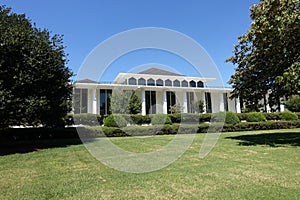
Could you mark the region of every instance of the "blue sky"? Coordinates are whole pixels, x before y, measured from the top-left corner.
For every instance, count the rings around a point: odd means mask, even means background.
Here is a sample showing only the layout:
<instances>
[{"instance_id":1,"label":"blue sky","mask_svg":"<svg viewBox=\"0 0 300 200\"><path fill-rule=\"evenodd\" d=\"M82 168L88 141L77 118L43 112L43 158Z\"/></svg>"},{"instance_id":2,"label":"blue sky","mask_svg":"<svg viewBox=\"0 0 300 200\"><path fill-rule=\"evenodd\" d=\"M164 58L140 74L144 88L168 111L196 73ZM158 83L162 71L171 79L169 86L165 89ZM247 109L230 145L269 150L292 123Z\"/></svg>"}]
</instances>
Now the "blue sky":
<instances>
[{"instance_id":1,"label":"blue sky","mask_svg":"<svg viewBox=\"0 0 300 200\"><path fill-rule=\"evenodd\" d=\"M37 27L49 29L54 34L59 34L64 35L64 43L69 61L68 65L74 73L77 73L84 60L96 46L113 35L130 29L146 27L160 27L174 30L182 33L192 38L200 44L209 54L217 66L225 83L234 72L234 66L230 63L225 63L225 59L232 55L233 45L237 43L237 37L245 33L248 29L250 25L249 10L250 5L254 3L258 3L258 0L253 1L247 0L208 1L196 0L181 1L169 0L62 0L2 0L1 3L13 9L13 12L20 13L25 13L27 17L37 24ZM192 66L184 60L165 52L154 50L146 50L138 52L131 53L122 57L111 65L109 69L101 78L102 81L112 81L119 72L126 72L131 70L137 66L149 63L157 63L171 67L176 71L184 75L195 76L195 72Z\"/></svg>"}]
</instances>

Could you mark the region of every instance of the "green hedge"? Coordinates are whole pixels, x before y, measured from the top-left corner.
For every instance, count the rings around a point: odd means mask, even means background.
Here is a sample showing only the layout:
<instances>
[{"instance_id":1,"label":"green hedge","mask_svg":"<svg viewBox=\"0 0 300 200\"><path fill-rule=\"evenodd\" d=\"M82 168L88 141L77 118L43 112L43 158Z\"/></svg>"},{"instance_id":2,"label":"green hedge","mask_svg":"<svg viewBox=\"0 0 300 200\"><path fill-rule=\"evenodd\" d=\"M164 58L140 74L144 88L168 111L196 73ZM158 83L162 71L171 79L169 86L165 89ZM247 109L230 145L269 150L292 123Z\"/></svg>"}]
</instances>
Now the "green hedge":
<instances>
[{"instance_id":1,"label":"green hedge","mask_svg":"<svg viewBox=\"0 0 300 200\"><path fill-rule=\"evenodd\" d=\"M245 122L233 125L234 124L224 124L223 128L219 123L211 125L206 123L198 125L199 124L182 124L164 125L142 126L129 126L122 128L115 127L95 126L86 127L68 128L20 128L0 129L0 144L6 144L12 141L21 141L28 140L32 141L37 140L51 139L72 138L78 138L77 130L81 131L80 132L80 136L86 138L90 138L101 137L105 136L110 137L133 136L150 135L177 134L175 133L185 134L202 133L206 133L210 127L211 132L214 130L221 130L225 132L248 131L259 130L286 129L291 128L300 128L300 120L295 121L278 121L256 122Z\"/></svg>"},{"instance_id":2,"label":"green hedge","mask_svg":"<svg viewBox=\"0 0 300 200\"><path fill-rule=\"evenodd\" d=\"M296 114L289 111L285 111L280 113L279 114L280 120L292 121L297 120L298 120L298 116Z\"/></svg>"},{"instance_id":3,"label":"green hedge","mask_svg":"<svg viewBox=\"0 0 300 200\"><path fill-rule=\"evenodd\" d=\"M246 117L246 121L249 122L263 122L267 120L264 114L260 112L249 112L251 113L247 113Z\"/></svg>"},{"instance_id":4,"label":"green hedge","mask_svg":"<svg viewBox=\"0 0 300 200\"><path fill-rule=\"evenodd\" d=\"M211 125L206 123L198 125L196 124L183 124L179 125L179 124L168 125L138 126L130 126L120 129L121 128L99 127L87 127L87 132L91 132L88 135L95 137L100 137L105 136L109 137L124 136L133 136L152 135L175 134L179 133L182 134L207 133L209 128L211 133L214 130L225 132L249 131L260 130L284 129L293 128L300 128L300 120L296 121L278 121L256 122L245 122L237 124L224 124L223 128L219 123Z\"/></svg>"}]
</instances>

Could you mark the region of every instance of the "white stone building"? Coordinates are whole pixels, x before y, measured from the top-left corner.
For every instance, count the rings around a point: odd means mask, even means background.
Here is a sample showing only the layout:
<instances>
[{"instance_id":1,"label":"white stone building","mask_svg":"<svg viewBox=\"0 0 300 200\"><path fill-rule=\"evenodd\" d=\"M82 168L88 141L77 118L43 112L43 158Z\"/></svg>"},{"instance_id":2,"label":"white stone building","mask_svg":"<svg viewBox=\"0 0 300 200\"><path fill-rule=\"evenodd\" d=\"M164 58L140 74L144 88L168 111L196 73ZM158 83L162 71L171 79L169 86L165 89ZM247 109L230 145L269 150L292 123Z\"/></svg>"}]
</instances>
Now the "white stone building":
<instances>
[{"instance_id":1,"label":"white stone building","mask_svg":"<svg viewBox=\"0 0 300 200\"><path fill-rule=\"evenodd\" d=\"M183 109L183 113L195 113L192 106L194 102L201 99L205 104L205 112L209 113L213 113L221 111L230 111L240 113L240 106L238 98L232 100L228 98L232 89L224 88L210 88L206 87L206 83L215 79L213 78L206 78L185 76L171 72L155 68L150 68L150 69L137 73L120 73L111 84L106 84L100 83L88 79L77 81L74 85L74 93L73 97L74 107L73 112L77 113L110 114L110 97L113 91L123 92L121 90L133 90L142 99L142 115L159 113L170 114L169 107L175 105L180 105Z\"/></svg>"}]
</instances>

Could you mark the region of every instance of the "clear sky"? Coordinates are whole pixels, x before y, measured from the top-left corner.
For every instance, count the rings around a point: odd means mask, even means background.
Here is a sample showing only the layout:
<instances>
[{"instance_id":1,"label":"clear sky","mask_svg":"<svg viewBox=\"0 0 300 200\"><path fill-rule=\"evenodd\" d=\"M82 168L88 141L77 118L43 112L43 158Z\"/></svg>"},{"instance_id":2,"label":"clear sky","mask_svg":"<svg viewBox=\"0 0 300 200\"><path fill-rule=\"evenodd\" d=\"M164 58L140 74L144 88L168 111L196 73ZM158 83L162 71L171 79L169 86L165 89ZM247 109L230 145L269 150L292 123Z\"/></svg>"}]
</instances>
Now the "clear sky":
<instances>
[{"instance_id":1,"label":"clear sky","mask_svg":"<svg viewBox=\"0 0 300 200\"><path fill-rule=\"evenodd\" d=\"M224 83L228 81L234 72L234 66L230 63L225 63L225 60L232 55L233 45L238 43L237 37L245 33L248 29L250 25L249 10L250 5L254 3L258 3L258 0L228 0L224 1L220 0L203 1L199 0L90 0L0 0L1 4L11 7L15 13L24 13L40 28L47 28L54 34L59 34L64 35L64 43L69 61L68 65L72 70L76 74L85 59L96 46L113 35L133 28L150 27L159 27L166 28L181 32L197 41L209 54L217 66L222 76ZM124 56L115 62L107 72L101 78L102 81L112 81L119 72L126 72L139 65L150 63L158 63L172 67L176 71L184 75L195 76L193 69L183 60L171 55L167 55L165 52L147 50L142 52L138 52Z\"/></svg>"}]
</instances>

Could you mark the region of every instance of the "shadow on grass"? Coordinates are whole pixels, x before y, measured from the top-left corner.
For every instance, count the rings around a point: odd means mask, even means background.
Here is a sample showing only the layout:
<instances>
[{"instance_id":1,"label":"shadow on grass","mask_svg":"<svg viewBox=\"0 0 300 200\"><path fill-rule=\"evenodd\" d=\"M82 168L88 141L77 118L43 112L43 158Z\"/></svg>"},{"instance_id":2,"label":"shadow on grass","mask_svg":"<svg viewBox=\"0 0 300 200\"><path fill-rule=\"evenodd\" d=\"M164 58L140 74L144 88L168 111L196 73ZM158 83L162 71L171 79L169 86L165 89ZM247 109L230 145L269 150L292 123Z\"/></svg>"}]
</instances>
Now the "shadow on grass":
<instances>
[{"instance_id":1,"label":"shadow on grass","mask_svg":"<svg viewBox=\"0 0 300 200\"><path fill-rule=\"evenodd\" d=\"M267 145L271 147L279 147L285 145L296 146L300 146L300 131L299 133L293 132L287 132L283 133L279 132L273 132L275 133L259 134L247 135L243 135L231 137L227 137L227 139L229 139L240 140L239 145L244 146L246 146Z\"/></svg>"},{"instance_id":2,"label":"shadow on grass","mask_svg":"<svg viewBox=\"0 0 300 200\"><path fill-rule=\"evenodd\" d=\"M12 128L10 129L0 130L0 156L19 153L27 153L49 148L66 147L71 145L75 145L82 144L82 142L78 136L76 128L56 128L52 129L48 128ZM93 141L93 138L88 138L84 141Z\"/></svg>"}]
</instances>

